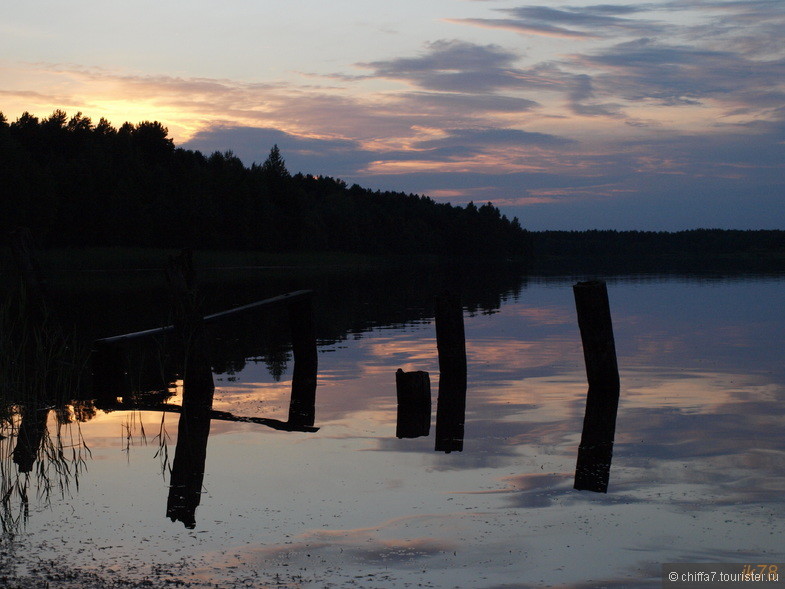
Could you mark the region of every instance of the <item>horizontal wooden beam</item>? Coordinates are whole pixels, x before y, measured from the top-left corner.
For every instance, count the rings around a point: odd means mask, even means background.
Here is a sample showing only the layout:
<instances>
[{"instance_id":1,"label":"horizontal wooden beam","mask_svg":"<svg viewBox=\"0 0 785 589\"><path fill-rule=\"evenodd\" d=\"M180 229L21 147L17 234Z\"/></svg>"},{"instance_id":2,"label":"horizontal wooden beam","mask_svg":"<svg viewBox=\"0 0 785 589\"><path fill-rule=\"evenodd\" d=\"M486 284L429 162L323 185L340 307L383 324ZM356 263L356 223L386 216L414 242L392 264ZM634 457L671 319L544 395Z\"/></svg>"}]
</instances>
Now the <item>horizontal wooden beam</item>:
<instances>
[{"instance_id":1,"label":"horizontal wooden beam","mask_svg":"<svg viewBox=\"0 0 785 589\"><path fill-rule=\"evenodd\" d=\"M312 295L314 291L308 290L300 290L259 301L238 307L206 316L203 319L205 323L211 323L231 316L246 311L284 304L288 304ZM94 340L96 345L100 345L115 344L134 339L166 334L171 332L175 329L173 325L166 326Z\"/></svg>"},{"instance_id":2,"label":"horizontal wooden beam","mask_svg":"<svg viewBox=\"0 0 785 589\"><path fill-rule=\"evenodd\" d=\"M204 317L204 321L208 323L228 317L234 314L249 310L258 309L264 307L287 303L307 297L314 293L310 290L299 290L245 305L224 311L209 315Z\"/></svg>"}]
</instances>

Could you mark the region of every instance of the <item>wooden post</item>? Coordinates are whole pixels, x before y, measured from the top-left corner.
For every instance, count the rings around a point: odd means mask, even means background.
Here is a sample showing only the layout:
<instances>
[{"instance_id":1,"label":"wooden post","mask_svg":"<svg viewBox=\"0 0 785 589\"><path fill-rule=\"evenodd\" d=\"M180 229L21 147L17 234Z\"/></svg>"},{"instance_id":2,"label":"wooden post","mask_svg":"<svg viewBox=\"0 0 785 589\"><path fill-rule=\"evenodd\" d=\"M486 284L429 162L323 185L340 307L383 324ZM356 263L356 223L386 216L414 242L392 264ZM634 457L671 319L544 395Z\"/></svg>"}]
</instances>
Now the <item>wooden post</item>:
<instances>
[{"instance_id":1,"label":"wooden post","mask_svg":"<svg viewBox=\"0 0 785 589\"><path fill-rule=\"evenodd\" d=\"M177 256L170 258L167 270L167 277L173 297L173 305L175 328L180 334L184 352L182 412L178 423L178 438L171 472L169 497L167 503L167 515L174 521L182 521L187 529L195 528L195 511L200 501L210 426L214 387L211 368L208 357L205 333L191 251L184 250Z\"/></svg>"},{"instance_id":2,"label":"wooden post","mask_svg":"<svg viewBox=\"0 0 785 589\"><path fill-rule=\"evenodd\" d=\"M294 362L293 371L291 397L289 411L289 422L297 426L313 426L315 419L315 398L317 385L318 357L311 296L302 296L289 303L288 308Z\"/></svg>"},{"instance_id":3,"label":"wooden post","mask_svg":"<svg viewBox=\"0 0 785 589\"><path fill-rule=\"evenodd\" d=\"M397 413L397 420L396 437L401 438L412 438L428 436L430 431L431 413L432 405L429 373L424 371L406 372L399 368L396 373Z\"/></svg>"},{"instance_id":4,"label":"wooden post","mask_svg":"<svg viewBox=\"0 0 785 589\"><path fill-rule=\"evenodd\" d=\"M463 447L467 377L467 368L463 311L460 301L457 296L446 294L437 298L435 318L440 375L437 405L436 438L435 450L448 453L452 451L462 451Z\"/></svg>"},{"instance_id":5,"label":"wooden post","mask_svg":"<svg viewBox=\"0 0 785 589\"><path fill-rule=\"evenodd\" d=\"M588 382L590 388L606 390L608 395L618 395L619 385L619 377L611 317L606 284L600 281L576 283L573 288L584 354Z\"/></svg>"},{"instance_id":6,"label":"wooden post","mask_svg":"<svg viewBox=\"0 0 785 589\"><path fill-rule=\"evenodd\" d=\"M200 391L215 390L208 356L204 325L193 263L191 250L183 250L179 255L170 257L166 273L173 300L174 326L180 337L184 355L183 379L192 383L192 388Z\"/></svg>"},{"instance_id":7,"label":"wooden post","mask_svg":"<svg viewBox=\"0 0 785 589\"><path fill-rule=\"evenodd\" d=\"M101 402L112 400L126 391L126 364L120 345L96 342L91 352L92 378L92 388L94 397Z\"/></svg>"},{"instance_id":8,"label":"wooden post","mask_svg":"<svg viewBox=\"0 0 785 589\"><path fill-rule=\"evenodd\" d=\"M604 282L595 281L578 283L573 287L584 354L588 384L586 407L576 469L574 489L607 492L620 390L620 384L607 288Z\"/></svg>"}]
</instances>

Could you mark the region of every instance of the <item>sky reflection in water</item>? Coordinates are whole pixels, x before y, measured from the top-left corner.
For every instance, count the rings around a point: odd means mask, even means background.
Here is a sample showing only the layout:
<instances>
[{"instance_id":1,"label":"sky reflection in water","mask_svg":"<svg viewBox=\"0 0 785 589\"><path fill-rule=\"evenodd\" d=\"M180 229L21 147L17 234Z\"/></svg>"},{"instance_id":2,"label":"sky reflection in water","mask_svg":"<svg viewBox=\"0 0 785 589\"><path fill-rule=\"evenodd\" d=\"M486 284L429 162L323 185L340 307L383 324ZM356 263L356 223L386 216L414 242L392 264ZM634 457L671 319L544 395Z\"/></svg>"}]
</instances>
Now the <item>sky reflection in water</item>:
<instances>
[{"instance_id":1,"label":"sky reflection in water","mask_svg":"<svg viewBox=\"0 0 785 589\"><path fill-rule=\"evenodd\" d=\"M33 510L25 537L41 557L62 555L82 566L144 574L157 563L193 582L241 578L347 584L360 574L368 586L393 586L426 581L436 586L589 585L659 586L660 562L782 562L781 533L785 457L782 412L785 390L783 280L769 278L738 281L618 280L608 284L622 384L608 494L572 489L587 388L570 281L531 283L495 313L466 315L468 390L464 452L435 453L433 421L429 438L396 439L395 370L422 370L430 372L435 417L439 374L434 327L428 321L397 328L380 328L320 348L315 433L280 432L252 424L213 421L208 445L204 490L193 531L165 518L169 476L155 436L164 425L172 458L179 416L148 412L102 414L80 427L93 456L70 499ZM249 363L238 375L217 375L214 410L286 420L292 367L275 383L263 363Z\"/></svg>"}]
</instances>

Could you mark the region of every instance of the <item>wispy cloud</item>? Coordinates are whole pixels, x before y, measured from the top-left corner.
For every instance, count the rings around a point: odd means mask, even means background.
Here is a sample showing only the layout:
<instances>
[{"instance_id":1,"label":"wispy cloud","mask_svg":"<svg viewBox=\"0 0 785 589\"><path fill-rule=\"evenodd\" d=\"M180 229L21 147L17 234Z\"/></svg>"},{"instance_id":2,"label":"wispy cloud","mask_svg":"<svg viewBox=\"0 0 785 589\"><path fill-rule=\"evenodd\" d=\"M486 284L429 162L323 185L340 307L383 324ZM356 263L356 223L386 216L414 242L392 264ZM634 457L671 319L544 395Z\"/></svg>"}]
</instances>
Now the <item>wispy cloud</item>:
<instances>
[{"instance_id":1,"label":"wispy cloud","mask_svg":"<svg viewBox=\"0 0 785 589\"><path fill-rule=\"evenodd\" d=\"M490 145L497 146L546 146L553 147L573 143L568 139L548 134L531 132L515 129L492 128L484 129L452 129L446 130L446 136L438 139L433 139L417 142L414 147L427 149L448 147L467 146L486 146Z\"/></svg>"},{"instance_id":2,"label":"wispy cloud","mask_svg":"<svg viewBox=\"0 0 785 589\"><path fill-rule=\"evenodd\" d=\"M491 28L503 29L526 35L542 36L578 40L599 39L621 34L636 35L644 34L651 35L662 31L662 24L655 21L625 17L647 11L646 5L639 6L627 5L601 5L597 6L556 8L540 5L534 6L530 5L507 9L497 9L508 17L495 19L481 18L448 19L448 22Z\"/></svg>"},{"instance_id":3,"label":"wispy cloud","mask_svg":"<svg viewBox=\"0 0 785 589\"><path fill-rule=\"evenodd\" d=\"M425 52L419 56L407 58L395 58L390 60L358 63L357 66L371 70L373 77L401 80L423 89L453 92L491 92L502 88L519 87L525 82L513 67L513 63L518 59L518 55L495 45L480 45L458 40L441 40L428 44Z\"/></svg>"},{"instance_id":4,"label":"wispy cloud","mask_svg":"<svg viewBox=\"0 0 785 589\"><path fill-rule=\"evenodd\" d=\"M532 23L517 19L494 19L472 18L466 18L462 19L445 19L445 21L457 24L463 24L472 25L485 28L509 30L517 33L559 38L568 39L589 39L600 38L597 34L579 31L542 23Z\"/></svg>"},{"instance_id":5,"label":"wispy cloud","mask_svg":"<svg viewBox=\"0 0 785 589\"><path fill-rule=\"evenodd\" d=\"M708 99L725 104L734 110L768 108L781 105L785 86L785 60L755 60L728 50L722 51L691 46L666 44L650 39L638 39L591 53L573 56L573 64L603 72L594 77L605 93L613 93L627 101L652 100L664 105L695 104Z\"/></svg>"}]
</instances>

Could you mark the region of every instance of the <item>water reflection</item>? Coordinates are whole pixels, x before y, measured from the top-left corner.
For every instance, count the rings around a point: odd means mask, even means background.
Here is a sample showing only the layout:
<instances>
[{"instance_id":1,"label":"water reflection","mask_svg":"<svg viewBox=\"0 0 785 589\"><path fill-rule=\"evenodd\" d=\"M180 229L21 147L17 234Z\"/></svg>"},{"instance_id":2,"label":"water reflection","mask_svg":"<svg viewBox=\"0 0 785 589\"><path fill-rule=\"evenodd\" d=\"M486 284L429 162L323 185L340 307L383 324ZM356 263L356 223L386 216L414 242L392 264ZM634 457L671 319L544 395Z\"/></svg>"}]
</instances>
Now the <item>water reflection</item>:
<instances>
[{"instance_id":1,"label":"water reflection","mask_svg":"<svg viewBox=\"0 0 785 589\"><path fill-rule=\"evenodd\" d=\"M615 428L616 412L612 409L600 406L595 399L587 400L587 408L578 453L574 484L574 488L578 490L586 490L603 493L607 493L612 459Z\"/></svg>"},{"instance_id":2,"label":"water reflection","mask_svg":"<svg viewBox=\"0 0 785 589\"><path fill-rule=\"evenodd\" d=\"M200 502L207 452L207 445L210 429L214 390L212 375L207 379L202 375L205 371L209 372L209 366L196 366L190 365L184 374L182 410L178 424L178 435L171 473L169 494L167 504L167 516L173 521L181 521L189 530L195 527L195 512Z\"/></svg>"},{"instance_id":3,"label":"water reflection","mask_svg":"<svg viewBox=\"0 0 785 589\"><path fill-rule=\"evenodd\" d=\"M463 313L463 308L457 296L443 293L436 301L435 323L440 374L437 410L435 450L448 453L463 450L467 384L467 370L466 347Z\"/></svg>"},{"instance_id":4,"label":"water reflection","mask_svg":"<svg viewBox=\"0 0 785 589\"><path fill-rule=\"evenodd\" d=\"M6 403L13 398L3 398L1 439L3 443L2 493L2 529L11 536L26 523L29 513L28 484L34 468L47 492L51 485L46 475L52 464L60 477L60 490L68 489L70 479L76 481L83 459L81 452L72 451L72 465L60 446L51 449L48 422L54 401L58 425L69 422L71 407L78 408L80 419L89 420L100 409L107 413L119 411L159 411L180 413L177 441L170 476L167 516L191 529L195 527L195 512L200 502L212 419L260 424L281 431L316 432L320 428L314 427L317 357L310 297L301 296L287 303L294 358L294 373L287 421L258 417L241 417L228 412L213 410L214 382L210 361L211 347L198 308L186 305L174 328L167 327L98 341L92 357L92 398L79 398L82 388L67 386L72 379L52 380L49 365L36 361L43 353L48 363L50 355L57 362L63 362L58 349L48 345L35 347L24 345L21 353L37 362L19 363L16 354L2 360L9 366L19 364L46 369L24 370L23 378L4 370L3 397L10 391L26 403ZM179 374L183 383L182 405L170 404ZM19 498L21 516L15 515L12 501ZM2 350L17 350L16 340L11 340L12 345L3 345ZM16 473L6 464L9 457L16 466ZM161 444L165 445L163 431L159 433ZM59 428L57 442L61 441ZM44 396L39 398L39 388Z\"/></svg>"},{"instance_id":5,"label":"water reflection","mask_svg":"<svg viewBox=\"0 0 785 589\"><path fill-rule=\"evenodd\" d=\"M428 372L422 371L405 372L401 369L397 369L396 375L397 416L396 425L396 438L415 438L428 436L430 432L432 404L431 399L430 377Z\"/></svg>"},{"instance_id":6,"label":"water reflection","mask_svg":"<svg viewBox=\"0 0 785 589\"><path fill-rule=\"evenodd\" d=\"M439 368L439 382L435 436L435 450L447 453L463 450L465 414L466 409L467 371L466 346L463 315L464 311L459 298L455 294L444 293L435 299L435 326ZM396 434L397 438L413 438L429 436L430 431L431 409L431 395L429 373L424 371L405 372L398 368L396 376L397 416Z\"/></svg>"},{"instance_id":7,"label":"water reflection","mask_svg":"<svg viewBox=\"0 0 785 589\"><path fill-rule=\"evenodd\" d=\"M396 369L441 377L430 300L408 299L417 310L395 326L357 322L357 331L322 337L322 320L317 313L314 332L319 336L318 413L307 395L296 403L290 389L292 350L285 346L276 353L290 365L272 378L258 341L246 353L236 339L225 358L218 345L211 350L217 387L210 412L209 452L189 471L203 476L198 497L185 476L175 505L186 507L186 498L202 502L179 521L198 520L199 534L186 533L163 517L162 504L176 478L162 480L142 451L127 460L118 450L118 418L101 411L84 427L95 456L82 497L31 521L30 533L62 554L69 550L50 540L62 536L89 549L83 554L67 552L78 563L132 562L140 568L190 561L203 583L229 584L241 570L259 576L258 584L290 583L350 586L356 575L376 575L369 583L392 588L425 581L436 586L512 586L659 585L654 563L690 558L696 561L782 556L777 522L785 515L781 495L784 448L780 421L785 392L781 337L785 311L773 302L781 297L782 281L716 285L681 281L610 281L615 335L624 385L614 434L608 436L611 411L594 421L587 397L586 378L569 280L529 284L492 314L483 309L464 313L467 391L462 419L464 452L437 453L429 438L397 439ZM164 410L188 422L177 397L163 400L153 390L125 395L116 405ZM249 317L240 330L267 340L287 341L287 324L274 336L265 332L261 319ZM317 435L279 432L297 428L301 414L316 414ZM16 441L15 432L3 441L9 464ZM585 471L585 487L608 492L599 494L575 491ZM346 293L347 304L361 304L362 296ZM349 317L355 310L335 308L335 316ZM79 522L73 513L101 514ZM407 313L385 311L399 322ZM607 483L611 454L614 478ZM166 376L180 378L180 367Z\"/></svg>"},{"instance_id":8,"label":"water reflection","mask_svg":"<svg viewBox=\"0 0 785 589\"><path fill-rule=\"evenodd\" d=\"M34 463L39 453L47 426L48 415L50 411L49 407L28 406L20 407L20 423L17 435L17 442L13 452L13 461L18 467L19 473L31 473Z\"/></svg>"}]
</instances>

